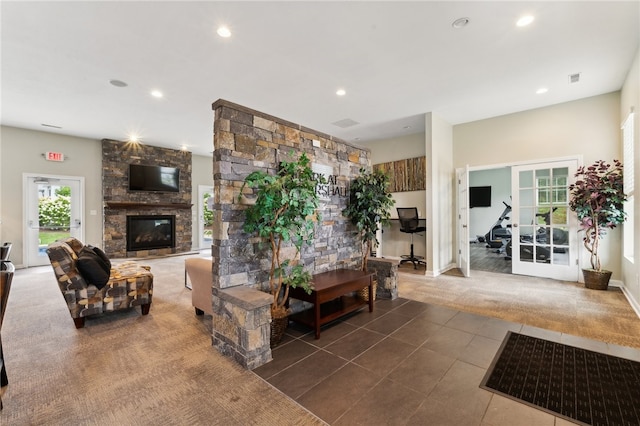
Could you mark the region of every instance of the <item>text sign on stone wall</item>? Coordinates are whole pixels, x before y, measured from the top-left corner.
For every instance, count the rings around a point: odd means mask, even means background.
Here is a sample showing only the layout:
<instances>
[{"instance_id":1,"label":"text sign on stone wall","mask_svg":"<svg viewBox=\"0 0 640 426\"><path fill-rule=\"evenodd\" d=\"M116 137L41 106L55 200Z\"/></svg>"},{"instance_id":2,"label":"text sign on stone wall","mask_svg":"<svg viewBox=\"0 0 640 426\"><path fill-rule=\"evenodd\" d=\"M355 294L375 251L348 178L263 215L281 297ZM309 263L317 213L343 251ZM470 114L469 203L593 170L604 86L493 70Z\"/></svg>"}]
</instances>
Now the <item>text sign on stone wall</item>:
<instances>
[{"instance_id":1,"label":"text sign on stone wall","mask_svg":"<svg viewBox=\"0 0 640 426\"><path fill-rule=\"evenodd\" d=\"M348 193L346 186L340 186L338 183L338 175L333 175L333 167L316 163L312 163L311 167L317 181L321 181L319 177L323 176L326 182L325 184L316 184L316 192L320 200L326 201L330 200L330 197L337 195L341 197L347 197Z\"/></svg>"}]
</instances>

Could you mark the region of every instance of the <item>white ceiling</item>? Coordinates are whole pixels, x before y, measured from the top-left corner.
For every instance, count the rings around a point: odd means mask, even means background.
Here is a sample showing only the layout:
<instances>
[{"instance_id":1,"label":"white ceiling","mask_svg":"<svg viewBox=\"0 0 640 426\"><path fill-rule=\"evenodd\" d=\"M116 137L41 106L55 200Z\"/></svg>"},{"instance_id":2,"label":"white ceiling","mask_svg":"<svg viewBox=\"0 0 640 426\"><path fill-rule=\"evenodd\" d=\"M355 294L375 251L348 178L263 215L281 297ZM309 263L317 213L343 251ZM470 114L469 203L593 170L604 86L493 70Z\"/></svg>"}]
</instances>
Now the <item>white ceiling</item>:
<instances>
[{"instance_id":1,"label":"white ceiling","mask_svg":"<svg viewBox=\"0 0 640 426\"><path fill-rule=\"evenodd\" d=\"M353 1L333 2L170 2L154 1L132 2L1 2L1 123L5 125L97 139L126 140L130 132L137 132L150 145L178 148L184 144L195 154L211 155L213 124L212 102L222 98L358 144L423 131L425 112L433 112L453 125L620 90L640 42L640 1L442 2ZM529 27L517 28L514 22L524 14L534 14L535 20ZM227 24L234 35L225 40L215 33L220 24ZM463 16L471 20L465 28L454 29L451 22ZM349 118L360 124L345 128L332 124ZM581 73L580 83L568 84L568 74ZM154 88L162 91L165 97L158 100L149 94ZM129 84L121 89L108 82L114 78ZM334 94L339 87L348 92L343 98ZM544 86L550 91L538 96L535 91Z\"/></svg>"}]
</instances>

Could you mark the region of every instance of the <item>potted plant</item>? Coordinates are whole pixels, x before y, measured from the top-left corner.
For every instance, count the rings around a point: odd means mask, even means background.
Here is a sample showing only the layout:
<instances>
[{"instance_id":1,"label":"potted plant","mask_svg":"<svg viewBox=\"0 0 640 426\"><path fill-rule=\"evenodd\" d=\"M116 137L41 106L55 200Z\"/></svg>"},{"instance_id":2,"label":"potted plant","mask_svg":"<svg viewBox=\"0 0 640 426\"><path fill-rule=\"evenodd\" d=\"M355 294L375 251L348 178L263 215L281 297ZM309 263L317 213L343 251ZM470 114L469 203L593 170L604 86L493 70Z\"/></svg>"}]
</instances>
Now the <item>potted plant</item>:
<instances>
[{"instance_id":1,"label":"potted plant","mask_svg":"<svg viewBox=\"0 0 640 426\"><path fill-rule=\"evenodd\" d=\"M577 181L569 186L570 194L569 206L571 210L575 211L580 222L580 230L586 232L583 240L585 248L590 252L591 269L583 269L586 287L596 289L607 290L612 271L602 270L599 254L599 241L606 233L607 228L612 229L625 221L626 217L623 207L626 197L623 187L623 166L620 161L614 160L612 165L600 160L587 167L583 166L579 167L575 175Z\"/></svg>"},{"instance_id":2,"label":"potted plant","mask_svg":"<svg viewBox=\"0 0 640 426\"><path fill-rule=\"evenodd\" d=\"M378 243L376 233L380 225L388 225L390 217L390 209L395 203L388 189L389 183L389 177L379 170L368 172L361 167L360 174L350 183L349 205L342 212L356 228L361 242L362 258L361 269L367 272L367 262L373 243Z\"/></svg>"},{"instance_id":3,"label":"potted plant","mask_svg":"<svg viewBox=\"0 0 640 426\"><path fill-rule=\"evenodd\" d=\"M271 263L269 277L269 289L273 299L271 306L272 323L271 346L277 345L287 327L289 310L287 304L290 287L300 287L311 293L311 275L297 260L303 244L313 239L314 223L310 218L316 213L316 220L320 220L320 214L315 212L319 205L319 199L316 193L317 178L311 169L309 158L303 153L297 161L281 162L276 174L272 175L262 171L255 171L246 176L241 192L241 199L245 185L255 190L255 202L245 210L246 217L243 229L249 233L255 233L259 236L268 240L271 253ZM282 259L282 244L292 243L295 248L295 255Z\"/></svg>"}]
</instances>

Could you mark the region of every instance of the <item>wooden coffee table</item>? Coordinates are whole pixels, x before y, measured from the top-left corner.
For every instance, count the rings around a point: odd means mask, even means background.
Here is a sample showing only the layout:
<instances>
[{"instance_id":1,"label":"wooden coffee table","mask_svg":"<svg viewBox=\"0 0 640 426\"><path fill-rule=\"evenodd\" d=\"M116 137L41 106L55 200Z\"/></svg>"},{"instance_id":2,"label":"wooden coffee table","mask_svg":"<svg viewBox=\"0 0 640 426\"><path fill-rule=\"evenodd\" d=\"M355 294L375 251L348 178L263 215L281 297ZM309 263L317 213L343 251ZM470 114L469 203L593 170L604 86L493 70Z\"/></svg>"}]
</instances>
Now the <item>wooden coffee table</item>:
<instances>
[{"instance_id":1,"label":"wooden coffee table","mask_svg":"<svg viewBox=\"0 0 640 426\"><path fill-rule=\"evenodd\" d=\"M289 297L314 304L312 308L290 316L290 320L315 328L315 339L320 338L320 327L327 323L359 309L368 304L370 313L373 311L373 273L356 270L340 269L313 275L312 281L313 289L310 295L300 288L290 289ZM364 300L355 295L348 295L365 287L369 287L369 302Z\"/></svg>"}]
</instances>

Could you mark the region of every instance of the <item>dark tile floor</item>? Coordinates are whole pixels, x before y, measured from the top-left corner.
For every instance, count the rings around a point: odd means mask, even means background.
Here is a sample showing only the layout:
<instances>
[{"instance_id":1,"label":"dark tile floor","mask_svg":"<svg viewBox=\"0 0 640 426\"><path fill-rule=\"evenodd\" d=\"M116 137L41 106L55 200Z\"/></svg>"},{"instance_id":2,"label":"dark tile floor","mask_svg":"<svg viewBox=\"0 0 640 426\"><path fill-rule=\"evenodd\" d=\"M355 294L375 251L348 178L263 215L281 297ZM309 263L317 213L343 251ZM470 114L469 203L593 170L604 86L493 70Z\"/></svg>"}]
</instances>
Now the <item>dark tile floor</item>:
<instances>
[{"instance_id":1,"label":"dark tile floor","mask_svg":"<svg viewBox=\"0 0 640 426\"><path fill-rule=\"evenodd\" d=\"M573 424L566 420L479 388L480 384L508 330L575 346L640 360L640 350L620 347L557 332L454 310L440 306L399 298L395 300L376 300L374 313L365 309L323 327L320 338L316 340L311 329L291 323L281 344L273 350L273 361L253 370L262 378L331 425L402 425L565 426Z\"/></svg>"},{"instance_id":2,"label":"dark tile floor","mask_svg":"<svg viewBox=\"0 0 640 426\"><path fill-rule=\"evenodd\" d=\"M490 393L477 387L508 329L520 331L523 326L400 298L395 300L377 300L372 314L366 309L324 327L318 340L314 339L311 329L291 323L282 343L273 350L273 361L253 371L328 423L338 425L371 424L424 424L425 416L433 417L431 411L445 409L452 401L450 394L455 395L455 401L462 397L467 402L457 408L456 420L479 425L491 397Z\"/></svg>"}]
</instances>

